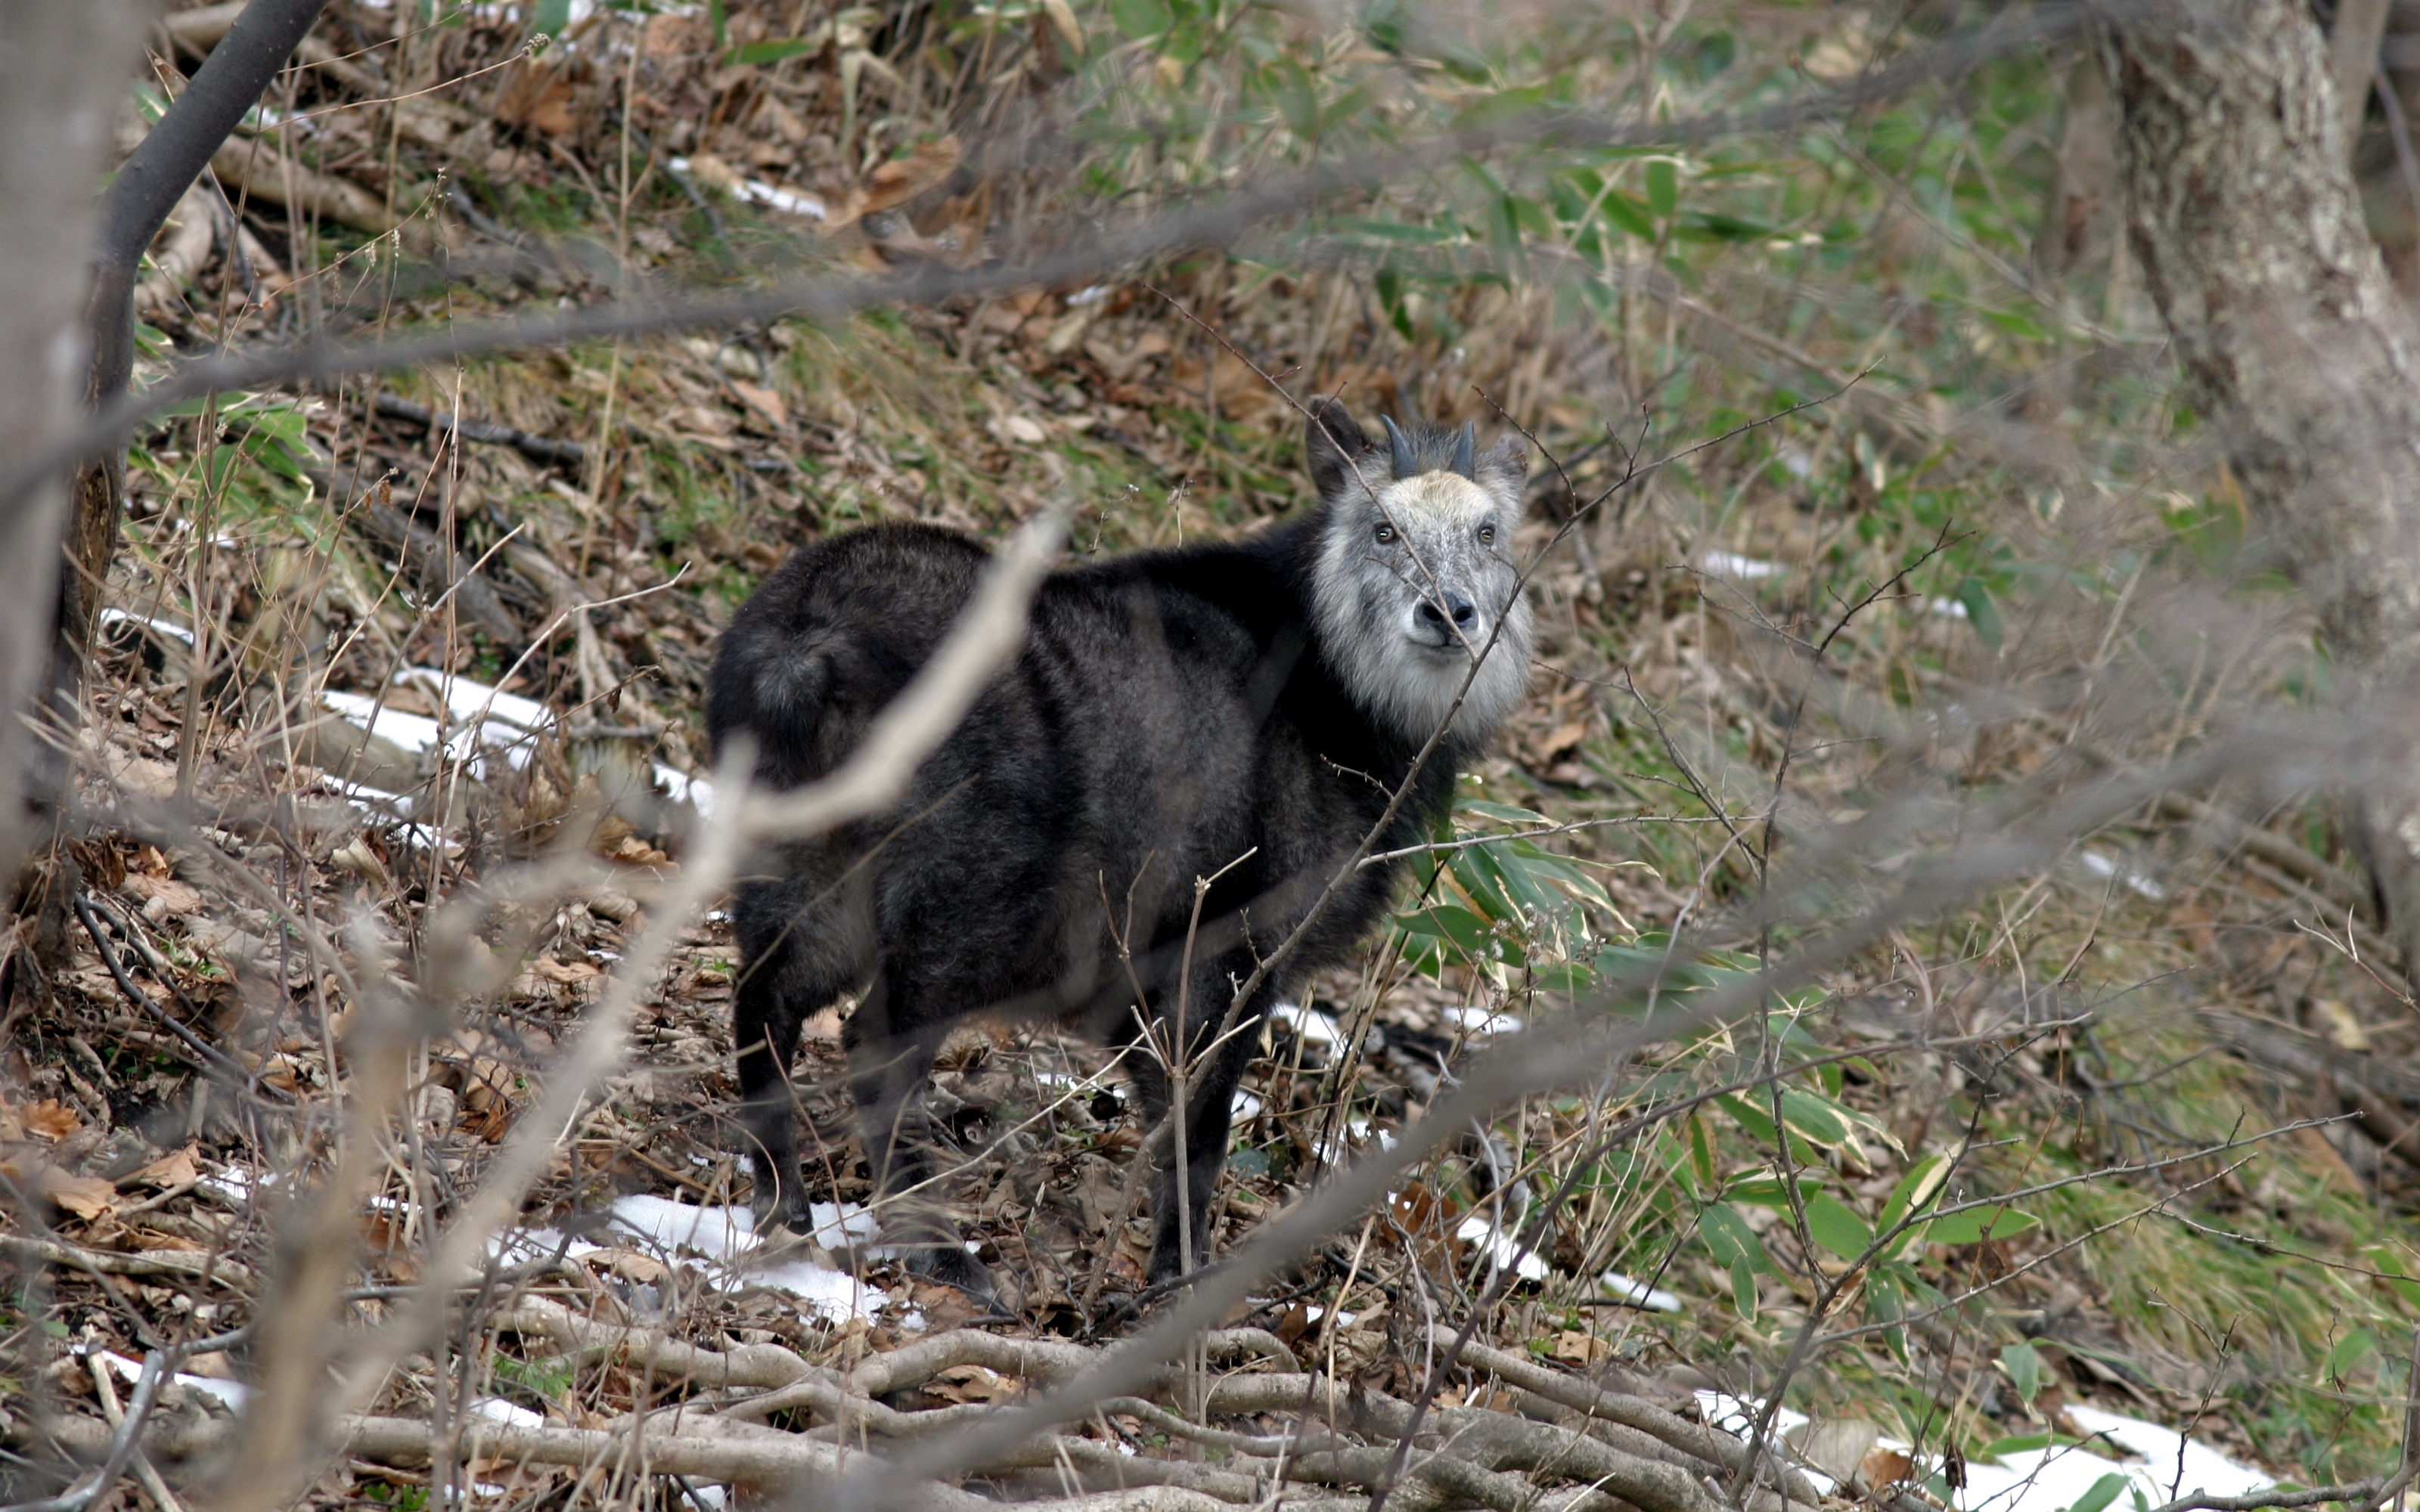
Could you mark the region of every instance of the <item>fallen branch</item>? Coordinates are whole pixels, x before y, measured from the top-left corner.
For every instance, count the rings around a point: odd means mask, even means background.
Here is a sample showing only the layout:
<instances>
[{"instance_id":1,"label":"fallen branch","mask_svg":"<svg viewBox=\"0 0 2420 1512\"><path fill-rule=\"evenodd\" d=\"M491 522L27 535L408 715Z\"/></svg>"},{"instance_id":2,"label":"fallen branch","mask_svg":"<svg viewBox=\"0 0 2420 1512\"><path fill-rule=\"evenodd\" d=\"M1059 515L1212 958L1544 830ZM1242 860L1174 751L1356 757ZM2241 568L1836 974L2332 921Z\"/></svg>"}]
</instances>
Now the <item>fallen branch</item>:
<instances>
[{"instance_id":1,"label":"fallen branch","mask_svg":"<svg viewBox=\"0 0 2420 1512\"><path fill-rule=\"evenodd\" d=\"M375 196L352 182L319 173L287 158L263 139L230 138L210 158L210 167L225 184L240 189L253 198L380 235L396 230L403 223Z\"/></svg>"},{"instance_id":2,"label":"fallen branch","mask_svg":"<svg viewBox=\"0 0 2420 1512\"><path fill-rule=\"evenodd\" d=\"M209 1254L172 1250L148 1250L124 1253L91 1249L23 1235L0 1234L0 1249L23 1259L109 1274L132 1276L181 1276L213 1281L233 1290L251 1287L254 1278L245 1265Z\"/></svg>"},{"instance_id":3,"label":"fallen branch","mask_svg":"<svg viewBox=\"0 0 2420 1512\"><path fill-rule=\"evenodd\" d=\"M1463 1350L1463 1363L1564 1408L1640 1432L1696 1459L1709 1461L1733 1473L1747 1462L1747 1445L1735 1437L1684 1419L1638 1397L1605 1391L1519 1356L1472 1342ZM1803 1473L1791 1471L1784 1487L1790 1502L1815 1504L1821 1496ZM1450 1342L1453 1333L1440 1325L1431 1332L1442 1342Z\"/></svg>"},{"instance_id":4,"label":"fallen branch","mask_svg":"<svg viewBox=\"0 0 2420 1512\"><path fill-rule=\"evenodd\" d=\"M538 436L505 425L464 420L451 411L438 410L394 394L380 392L371 402L378 415L405 422L466 441L510 446L535 461L581 467L588 455L582 443Z\"/></svg>"},{"instance_id":5,"label":"fallen branch","mask_svg":"<svg viewBox=\"0 0 2420 1512\"><path fill-rule=\"evenodd\" d=\"M338 1422L331 1437L332 1445L346 1456L393 1465L424 1465L448 1451L456 1461L494 1460L584 1467L616 1463L641 1444L649 1473L690 1476L728 1485L772 1487L803 1476L834 1474L874 1458L848 1447L767 1429L749 1433L702 1428L693 1415L679 1432L648 1432L627 1421L606 1429L520 1427L470 1417L455 1431L440 1431L415 1419L359 1415ZM141 1447L155 1457L188 1459L221 1449L233 1441L237 1420L201 1419L159 1428L142 1438ZM48 1424L50 1437L79 1458L97 1459L110 1453L112 1433L96 1419L70 1418ZM928 1512L977 1512L999 1504L966 1491L930 1485L901 1504Z\"/></svg>"}]
</instances>

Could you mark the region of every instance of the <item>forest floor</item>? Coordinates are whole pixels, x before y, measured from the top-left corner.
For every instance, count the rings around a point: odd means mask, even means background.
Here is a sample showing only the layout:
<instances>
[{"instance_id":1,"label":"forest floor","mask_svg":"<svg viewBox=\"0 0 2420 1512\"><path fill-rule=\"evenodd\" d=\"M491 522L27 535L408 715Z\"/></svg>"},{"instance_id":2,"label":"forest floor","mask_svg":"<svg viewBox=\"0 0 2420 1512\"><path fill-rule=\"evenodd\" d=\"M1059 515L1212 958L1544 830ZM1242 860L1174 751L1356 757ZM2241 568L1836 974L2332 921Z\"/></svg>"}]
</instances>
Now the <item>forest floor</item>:
<instances>
[{"instance_id":1,"label":"forest floor","mask_svg":"<svg viewBox=\"0 0 2420 1512\"><path fill-rule=\"evenodd\" d=\"M628 338L334 385L225 395L143 436L74 750L77 801L9 961L0 1166L11 1189L8 1481L36 1495L64 1452L96 1457L146 1356L197 1339L114 1504L194 1495L298 1261L289 1237L352 1147L374 1148L341 1298L354 1338L393 1319L677 882L711 789L698 711L719 627L791 547L865 520L921 517L991 535L1058 504L1080 555L1253 529L1308 497L1290 392L1441 420L1520 414L1545 444L1522 539L1543 632L1534 696L1466 782L1465 834L1588 825L1437 876L1403 925L1264 1028L1209 1242L1219 1254L1413 1120L1486 1051L1573 1000L1552 968L1611 964L1680 930L1710 981L1772 944L1719 923L1772 860L1738 838L1789 764L1788 814L1850 825L1890 794L1973 789L2173 744L2277 662L2216 671L2141 719L2096 722L2086 697L1996 723L1962 687L2017 685L2024 635L2109 646L2157 589L1978 645L1978 617L2020 615L1923 566L1947 520L1871 525L1922 476L2000 535L2056 555L2039 511L1946 456L1938 406L1850 394L1585 506L1625 471L1786 405L1640 415L1634 363L1518 288L1466 291L1457 345L1407 338L1355 272L1202 254L1126 280L815 323ZM1853 1325L1789 1381L1792 1457L1835 1498L2047 1511L2133 1497L2349 1479L2393 1467L2418 1276L2415 1026L2320 809L2219 792L2161 800L2080 841L2053 867L1865 952L1749 1025L1659 1047L1588 1092L1535 1097L1407 1173L1387 1200L1264 1284L1182 1368L973 1468L970 1489L1032 1499L1152 1484L1124 1505L1314 1504L1401 1479L1400 1505L1712 1507L1706 1476L1762 1506L1714 1392L1758 1401L1803 1329ZM778 1255L750 1249L727 1020L737 960L724 913L709 907L641 985L628 1057L571 1122L443 1333L379 1380L307 1492L313 1504L720 1504L721 1487L845 1473L1072 1375L1151 1314L1130 1167L1144 1133L1099 1052L1023 1025L954 1035L930 1088L956 1157L948 1196L1008 1299L1005 1319L912 1276L872 1238L834 1013L811 1022L798 1084L817 1232ZM845 274L981 259L1032 184L970 171L983 97L1046 100L1066 69L1047 7L978 76L882 47L888 18L855 9L796 27L760 8L590 17L537 59L501 9L395 39L397 11L336 0L281 100L156 247L145 376L217 342L604 301L633 278L715 287L799 267ZM1854 1279L1823 1213L1868 1226L1931 1169L1975 1196L2025 1191L2018 1222L1899 1247L1887 1283ZM1656 1120L1629 1154L1586 1148L1606 1123L1714 1089L1776 1045L1830 1069ZM362 1032L400 1002L420 1015L392 1117L360 1128ZM1804 663L1773 654L1772 626L1850 646L1809 743ZM1690 328L1708 364L1774 361L1749 315L1699 304ZM1858 733L1857 699L1927 713L1886 742ZM1793 1159L1822 1167L1829 1208L1773 1196ZM1527 1247L1504 1240L1567 1177L1577 1195ZM178 8L186 69L223 8ZM1473 1346L1441 1377L1435 1354L1474 1316ZM1451 949L1461 920L1518 949ZM1799 364L1855 372L1839 342Z\"/></svg>"}]
</instances>

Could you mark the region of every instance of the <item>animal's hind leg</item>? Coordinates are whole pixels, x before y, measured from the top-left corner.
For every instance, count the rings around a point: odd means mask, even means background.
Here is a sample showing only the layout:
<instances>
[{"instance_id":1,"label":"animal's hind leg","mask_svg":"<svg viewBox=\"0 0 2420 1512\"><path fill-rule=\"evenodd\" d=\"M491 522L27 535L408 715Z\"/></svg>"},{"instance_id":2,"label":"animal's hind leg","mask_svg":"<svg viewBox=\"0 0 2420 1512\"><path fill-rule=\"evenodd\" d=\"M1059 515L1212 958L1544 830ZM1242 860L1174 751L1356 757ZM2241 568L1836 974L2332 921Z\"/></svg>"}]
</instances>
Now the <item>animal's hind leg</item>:
<instances>
[{"instance_id":1,"label":"animal's hind leg","mask_svg":"<svg viewBox=\"0 0 2420 1512\"><path fill-rule=\"evenodd\" d=\"M857 974L846 958L834 918L800 916L783 888L744 889L735 908L735 923L741 949L741 967L734 1001L733 1028L748 1157L754 1184L755 1222L761 1232L784 1225L804 1228L809 1211L800 1177L791 1072L803 1022L856 984Z\"/></svg>"},{"instance_id":2,"label":"animal's hind leg","mask_svg":"<svg viewBox=\"0 0 2420 1512\"><path fill-rule=\"evenodd\" d=\"M845 1026L859 1127L872 1176L884 1242L906 1248L910 1269L989 1303L995 1295L990 1275L970 1255L931 1188L933 1181L932 1132L922 1096L936 1056L951 1026L948 1018L930 1018L915 1009L886 972Z\"/></svg>"}]
</instances>

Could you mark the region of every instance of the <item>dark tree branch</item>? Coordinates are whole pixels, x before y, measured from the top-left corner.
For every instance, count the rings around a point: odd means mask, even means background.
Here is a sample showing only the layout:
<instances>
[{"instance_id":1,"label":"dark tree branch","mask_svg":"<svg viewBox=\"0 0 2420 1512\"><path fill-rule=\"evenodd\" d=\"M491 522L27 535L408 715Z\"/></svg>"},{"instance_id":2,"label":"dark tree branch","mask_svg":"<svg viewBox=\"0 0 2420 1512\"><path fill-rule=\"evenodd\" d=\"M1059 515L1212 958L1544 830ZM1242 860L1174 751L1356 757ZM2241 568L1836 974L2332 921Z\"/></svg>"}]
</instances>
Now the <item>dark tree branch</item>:
<instances>
[{"instance_id":1,"label":"dark tree branch","mask_svg":"<svg viewBox=\"0 0 2420 1512\"><path fill-rule=\"evenodd\" d=\"M277 74L324 8L327 0L251 0L173 104L119 169L104 196L94 302L94 392L103 399L122 392L131 375L132 352L132 294L142 257L181 198Z\"/></svg>"}]
</instances>

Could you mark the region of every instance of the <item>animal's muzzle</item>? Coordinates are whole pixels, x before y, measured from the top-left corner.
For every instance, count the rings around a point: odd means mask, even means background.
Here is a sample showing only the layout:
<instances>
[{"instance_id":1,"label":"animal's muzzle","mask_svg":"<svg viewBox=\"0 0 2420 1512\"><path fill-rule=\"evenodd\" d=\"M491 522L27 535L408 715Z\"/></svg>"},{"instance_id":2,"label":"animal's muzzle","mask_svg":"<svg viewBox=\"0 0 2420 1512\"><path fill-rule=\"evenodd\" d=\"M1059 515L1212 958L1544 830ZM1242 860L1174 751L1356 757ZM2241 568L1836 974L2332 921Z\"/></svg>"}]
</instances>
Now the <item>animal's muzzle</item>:
<instances>
[{"instance_id":1,"label":"animal's muzzle","mask_svg":"<svg viewBox=\"0 0 2420 1512\"><path fill-rule=\"evenodd\" d=\"M1450 641L1453 638L1452 631L1448 629L1449 615L1452 626L1466 631L1475 619L1475 606L1462 595L1449 592L1443 595L1442 603L1436 600L1423 600L1416 611L1422 628L1435 630Z\"/></svg>"}]
</instances>

